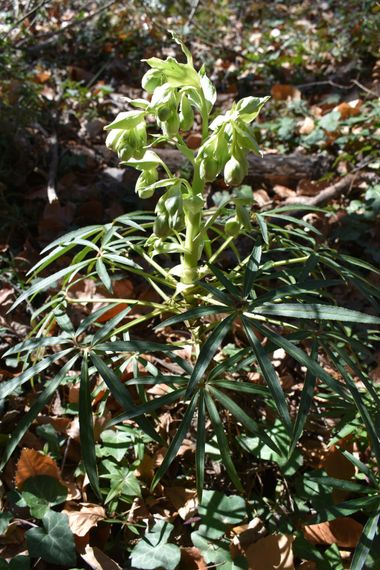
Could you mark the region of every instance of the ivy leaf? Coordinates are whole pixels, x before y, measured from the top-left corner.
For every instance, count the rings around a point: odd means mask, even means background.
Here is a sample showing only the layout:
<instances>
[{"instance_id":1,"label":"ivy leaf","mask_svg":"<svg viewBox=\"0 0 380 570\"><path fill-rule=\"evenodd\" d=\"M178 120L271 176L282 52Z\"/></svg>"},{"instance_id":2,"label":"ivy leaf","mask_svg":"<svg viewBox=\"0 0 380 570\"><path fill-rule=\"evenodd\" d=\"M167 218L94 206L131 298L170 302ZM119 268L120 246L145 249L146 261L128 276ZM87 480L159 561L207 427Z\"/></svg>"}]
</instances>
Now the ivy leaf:
<instances>
[{"instance_id":1,"label":"ivy leaf","mask_svg":"<svg viewBox=\"0 0 380 570\"><path fill-rule=\"evenodd\" d=\"M42 523L44 528L32 528L25 533L26 540L30 556L33 558L37 558L41 557L44 561L60 565L73 567L76 563L76 556L74 538L69 526L67 515L50 510L43 516Z\"/></svg>"},{"instance_id":2,"label":"ivy leaf","mask_svg":"<svg viewBox=\"0 0 380 570\"><path fill-rule=\"evenodd\" d=\"M163 568L166 570L175 570L180 561L181 553L179 547L173 544L168 544L167 542L173 529L173 525L163 520L159 520L150 531L146 532L144 537L135 547L132 552L130 557L133 567L145 570L153 570L157 568Z\"/></svg>"}]
</instances>

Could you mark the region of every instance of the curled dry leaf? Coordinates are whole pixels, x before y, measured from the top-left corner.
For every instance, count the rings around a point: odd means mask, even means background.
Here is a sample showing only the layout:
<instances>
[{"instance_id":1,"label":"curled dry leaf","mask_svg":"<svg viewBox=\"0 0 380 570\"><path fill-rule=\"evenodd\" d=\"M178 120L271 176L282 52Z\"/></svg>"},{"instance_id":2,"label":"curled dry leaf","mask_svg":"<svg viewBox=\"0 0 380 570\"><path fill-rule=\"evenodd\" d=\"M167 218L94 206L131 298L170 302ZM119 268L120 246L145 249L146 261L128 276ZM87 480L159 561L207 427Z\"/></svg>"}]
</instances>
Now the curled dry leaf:
<instances>
[{"instance_id":1,"label":"curled dry leaf","mask_svg":"<svg viewBox=\"0 0 380 570\"><path fill-rule=\"evenodd\" d=\"M106 518L106 514L104 508L99 505L88 503L81 503L81 510L74 510L64 509L63 512L68 516L70 529L77 536L84 537L93 527L97 526L98 522Z\"/></svg>"},{"instance_id":2,"label":"curled dry leaf","mask_svg":"<svg viewBox=\"0 0 380 570\"><path fill-rule=\"evenodd\" d=\"M282 570L295 570L292 544L294 540L293 536L281 534L267 536L257 541L246 549L246 556L248 563L249 570L267 570L271 569Z\"/></svg>"},{"instance_id":3,"label":"curled dry leaf","mask_svg":"<svg viewBox=\"0 0 380 570\"><path fill-rule=\"evenodd\" d=\"M98 548L96 546L92 547L90 545L86 545L84 554L81 554L81 558L89 565L92 570L121 570L121 567L113 560L104 553Z\"/></svg>"},{"instance_id":4,"label":"curled dry leaf","mask_svg":"<svg viewBox=\"0 0 380 570\"><path fill-rule=\"evenodd\" d=\"M340 517L332 521L329 521L318 524L305 526L303 531L306 539L313 544L324 544L328 545L335 544L340 547L347 548L355 548L360 538L363 528L363 526L351 517Z\"/></svg>"},{"instance_id":5,"label":"curled dry leaf","mask_svg":"<svg viewBox=\"0 0 380 570\"><path fill-rule=\"evenodd\" d=\"M52 477L62 482L58 467L54 459L47 455L45 455L33 449L24 448L21 453L16 469L15 482L17 488L21 489L23 485L29 478L41 475L44 475Z\"/></svg>"}]
</instances>

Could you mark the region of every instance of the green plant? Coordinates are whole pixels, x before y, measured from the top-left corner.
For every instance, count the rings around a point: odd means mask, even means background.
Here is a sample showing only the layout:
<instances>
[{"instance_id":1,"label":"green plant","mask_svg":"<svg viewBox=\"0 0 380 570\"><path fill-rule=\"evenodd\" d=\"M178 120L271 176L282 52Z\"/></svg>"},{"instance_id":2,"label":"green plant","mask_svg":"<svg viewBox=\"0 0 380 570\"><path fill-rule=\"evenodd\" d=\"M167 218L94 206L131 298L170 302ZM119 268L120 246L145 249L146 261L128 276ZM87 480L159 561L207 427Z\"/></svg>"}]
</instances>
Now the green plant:
<instances>
[{"instance_id":1,"label":"green plant","mask_svg":"<svg viewBox=\"0 0 380 570\"><path fill-rule=\"evenodd\" d=\"M217 94L204 69L195 71L188 48L175 36L186 57L186 63L152 58L142 83L152 98L129 101L132 110L121 113L108 127L107 145L118 153L122 163L141 171L135 189L141 198L150 198L160 190L154 213L142 212L119 216L113 223L77 229L50 244L32 274L36 278L53 263L61 265L55 273L36 280L15 304L31 299L60 281L59 291L34 312L32 337L9 350L7 356L18 354L25 367L20 375L0 384L0 395L3 399L48 369L56 370L9 438L0 465L4 466L31 424L69 373L75 369L80 384L79 419L83 463L95 495L111 503L139 493L139 487L127 465L124 472L110 462L99 479L94 433L93 380L99 374L106 387L105 400L111 393L125 412L109 421L103 443L129 439L115 426L132 419L149 440L163 444L154 424L155 410L175 402L182 404L182 420L153 479L152 490L166 474L188 432L196 439L195 463L198 495L201 500L205 485L205 442L214 432L224 468L235 487L250 501L250 510L261 509L269 521L277 505L260 502L237 464L242 450L279 466L283 478L300 475L298 444L314 405L315 390L344 422L345 414L358 415L371 446L371 487L364 498L340 509L330 501L317 521L362 509L375 518L380 508L376 462L380 462L378 391L364 370L358 355L368 353L372 327L380 323L380 318L336 305L333 288L346 282L357 288L376 309L379 305L379 292L362 273L376 270L366 263L326 247L318 230L294 214L295 206L252 212L252 192L248 186L240 186L247 172L247 152L259 153L252 124L268 98L248 97L233 105L230 111L209 121ZM297 376L302 377L303 387L297 411L289 411L288 399L270 356L279 347L293 360ZM104 306L74 325L70 316L75 305L94 303L96 298L74 298L72 291L85 277L97 280L111 293ZM147 284L159 301L133 298L115 299L112 295L114 281L126 273ZM161 143L172 144L192 163L193 181L174 175L154 149ZM223 173L227 185L237 187L215 206L207 207L205 187ZM203 142L196 153L187 147L183 136L199 117ZM308 520L308 495L300 507L290 502L293 519L285 512L288 528L297 529L299 517ZM168 388L166 394L151 398L145 388L164 383ZM157 547L156 539L133 550L132 559ZM251 383L248 375L251 370L259 371L266 385ZM186 359L179 352L186 344L191 346L191 357ZM120 378L127 368L133 372L126 386ZM173 550L165 543L172 529L166 527L164 552ZM103 479L114 479L111 490L103 486ZM263 421L260 406L266 408L268 419ZM234 418L227 432L224 419ZM197 542L204 542L204 534L198 530ZM227 343L233 347L227 354L222 350ZM155 527L146 537L162 532ZM94 413L102 413L104 400ZM152 133L154 123L161 131ZM128 477L129 492L123 487ZM121 491L114 477L120 477Z\"/></svg>"}]
</instances>

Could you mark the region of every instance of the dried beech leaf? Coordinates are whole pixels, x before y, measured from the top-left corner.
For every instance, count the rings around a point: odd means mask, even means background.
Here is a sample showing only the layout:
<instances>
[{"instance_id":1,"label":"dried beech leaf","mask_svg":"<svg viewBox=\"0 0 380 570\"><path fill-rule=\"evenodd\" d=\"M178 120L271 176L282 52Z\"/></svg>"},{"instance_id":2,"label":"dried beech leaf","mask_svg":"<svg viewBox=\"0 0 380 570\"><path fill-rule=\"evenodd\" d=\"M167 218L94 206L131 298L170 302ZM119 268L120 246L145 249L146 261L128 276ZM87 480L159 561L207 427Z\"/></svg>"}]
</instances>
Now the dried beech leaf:
<instances>
[{"instance_id":1,"label":"dried beech leaf","mask_svg":"<svg viewBox=\"0 0 380 570\"><path fill-rule=\"evenodd\" d=\"M175 486L177 487L166 487L165 492L166 495L175 508L182 519L185 520L188 518L189 514L193 512L197 507L198 503L196 498L196 494L195 490L191 490Z\"/></svg>"},{"instance_id":2,"label":"dried beech leaf","mask_svg":"<svg viewBox=\"0 0 380 570\"><path fill-rule=\"evenodd\" d=\"M86 545L85 550L85 554L81 554L81 558L89 565L91 569L96 570L121 570L121 567L113 560L104 553L98 548L96 546L92 547L90 545Z\"/></svg>"},{"instance_id":3,"label":"dried beech leaf","mask_svg":"<svg viewBox=\"0 0 380 570\"><path fill-rule=\"evenodd\" d=\"M295 570L293 553L292 549L293 537L288 535L278 534L268 536L257 541L246 549L246 556L250 570L267 570L271 569L282 570Z\"/></svg>"},{"instance_id":4,"label":"dried beech leaf","mask_svg":"<svg viewBox=\"0 0 380 570\"><path fill-rule=\"evenodd\" d=\"M311 544L327 544L325 545L335 544L339 547L346 548L355 548L360 538L363 529L362 525L351 517L340 517L335 520L318 524L306 526L304 528L304 536Z\"/></svg>"},{"instance_id":5,"label":"dried beech leaf","mask_svg":"<svg viewBox=\"0 0 380 570\"><path fill-rule=\"evenodd\" d=\"M104 508L98 505L89 503L82 503L81 509L78 511L70 510L66 510L61 511L68 515L70 530L77 536L84 537L93 527L97 526L98 522L106 518L106 514Z\"/></svg>"},{"instance_id":6,"label":"dried beech leaf","mask_svg":"<svg viewBox=\"0 0 380 570\"><path fill-rule=\"evenodd\" d=\"M295 86L288 84L274 84L271 89L271 96L276 100L290 100L297 101L301 99L301 92Z\"/></svg>"},{"instance_id":7,"label":"dried beech leaf","mask_svg":"<svg viewBox=\"0 0 380 570\"><path fill-rule=\"evenodd\" d=\"M49 456L41 453L33 449L24 448L21 453L16 469L15 482L17 488L21 489L26 480L37 475L47 475L61 481L60 473L56 462Z\"/></svg>"}]
</instances>

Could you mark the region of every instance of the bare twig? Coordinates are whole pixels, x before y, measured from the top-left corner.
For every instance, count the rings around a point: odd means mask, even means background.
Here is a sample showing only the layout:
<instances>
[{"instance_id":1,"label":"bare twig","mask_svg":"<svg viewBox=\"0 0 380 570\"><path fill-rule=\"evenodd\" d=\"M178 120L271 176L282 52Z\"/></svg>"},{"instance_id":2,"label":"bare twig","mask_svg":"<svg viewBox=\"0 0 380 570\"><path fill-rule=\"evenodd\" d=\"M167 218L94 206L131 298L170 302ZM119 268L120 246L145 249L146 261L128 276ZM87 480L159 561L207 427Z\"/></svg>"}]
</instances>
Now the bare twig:
<instances>
[{"instance_id":1,"label":"bare twig","mask_svg":"<svg viewBox=\"0 0 380 570\"><path fill-rule=\"evenodd\" d=\"M190 25L197 10L200 3L200 0L195 0L193 4L192 8L187 20L186 25L188 26Z\"/></svg>"},{"instance_id":2,"label":"bare twig","mask_svg":"<svg viewBox=\"0 0 380 570\"><path fill-rule=\"evenodd\" d=\"M54 131L49 140L51 149L51 159L49 168L47 190L47 196L49 204L51 204L58 201L58 197L55 186L58 164L59 155L58 153L59 145L58 140L57 133L58 132Z\"/></svg>"},{"instance_id":3,"label":"bare twig","mask_svg":"<svg viewBox=\"0 0 380 570\"><path fill-rule=\"evenodd\" d=\"M2 39L4 39L8 37L14 29L15 29L24 21L34 14L41 8L51 0L42 0L39 4L30 10L25 14L11 26L11 27L6 33L2 35Z\"/></svg>"},{"instance_id":4,"label":"bare twig","mask_svg":"<svg viewBox=\"0 0 380 570\"><path fill-rule=\"evenodd\" d=\"M42 39L49 40L41 43L42 44L33 47L34 51L35 50L51 43L53 38L55 39L60 35L66 33L66 31L84 23L88 21L106 10L114 4L120 0L110 0L109 2L83 18L78 20L74 20L67 24L67 26L58 29L41 35L34 39L38 40ZM28 40L24 40L15 45L15 47L19 48Z\"/></svg>"},{"instance_id":5,"label":"bare twig","mask_svg":"<svg viewBox=\"0 0 380 570\"><path fill-rule=\"evenodd\" d=\"M285 200L282 205L296 204L314 206L318 206L323 204L334 198L339 196L347 189L351 188L358 174L349 174L334 184L329 186L321 191L315 196L302 196L290 197Z\"/></svg>"}]
</instances>

